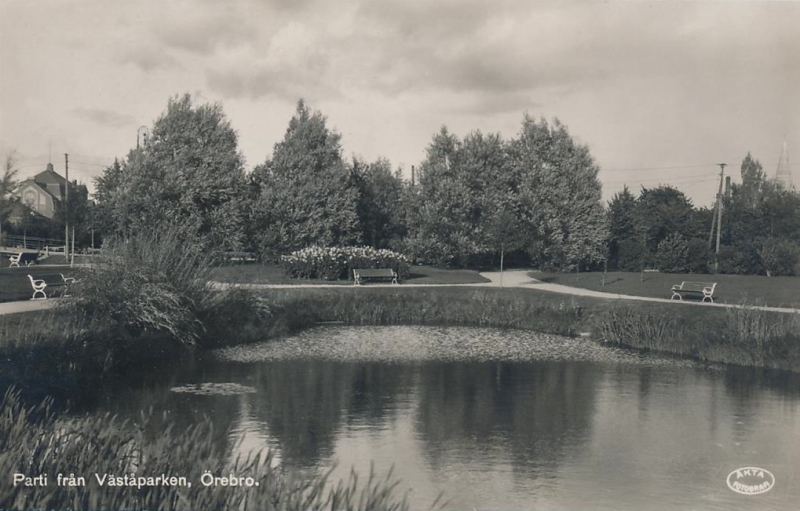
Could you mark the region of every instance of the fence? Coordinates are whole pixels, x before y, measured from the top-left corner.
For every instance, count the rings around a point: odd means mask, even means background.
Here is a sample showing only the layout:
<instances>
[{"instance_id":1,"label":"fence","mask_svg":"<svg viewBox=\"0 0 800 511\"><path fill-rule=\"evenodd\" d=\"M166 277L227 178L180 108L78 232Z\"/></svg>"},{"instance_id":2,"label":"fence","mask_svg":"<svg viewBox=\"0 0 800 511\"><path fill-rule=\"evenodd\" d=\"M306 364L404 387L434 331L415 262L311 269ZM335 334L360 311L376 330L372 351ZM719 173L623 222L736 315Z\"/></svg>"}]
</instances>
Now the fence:
<instances>
[{"instance_id":1,"label":"fence","mask_svg":"<svg viewBox=\"0 0 800 511\"><path fill-rule=\"evenodd\" d=\"M0 245L10 248L18 248L36 250L45 252L49 251L50 253L57 251L64 252L64 240L48 238L41 238L39 237L4 234L0 241Z\"/></svg>"}]
</instances>

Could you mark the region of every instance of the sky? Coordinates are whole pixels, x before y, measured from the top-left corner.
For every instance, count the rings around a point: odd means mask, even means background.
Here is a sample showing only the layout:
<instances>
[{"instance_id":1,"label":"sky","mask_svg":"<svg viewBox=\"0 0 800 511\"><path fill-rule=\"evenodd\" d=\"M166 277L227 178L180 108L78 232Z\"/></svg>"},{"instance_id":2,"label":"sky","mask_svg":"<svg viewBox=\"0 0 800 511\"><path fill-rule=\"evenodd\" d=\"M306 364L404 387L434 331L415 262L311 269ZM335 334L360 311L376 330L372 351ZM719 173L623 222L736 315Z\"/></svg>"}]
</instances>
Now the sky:
<instances>
[{"instance_id":1,"label":"sky","mask_svg":"<svg viewBox=\"0 0 800 511\"><path fill-rule=\"evenodd\" d=\"M718 185L719 162L729 163L725 173L737 181L741 161L750 151L773 176L786 140L795 184L800 186L800 1L678 1L380 0L238 0L94 1L0 0L0 156L15 150L22 178L35 175L51 161L63 175L65 153L69 153L70 178L89 184L116 157L124 157L136 143L138 127L152 126L172 96L190 93L197 103L220 102L237 135L248 169L265 161L283 136L300 97L328 118L328 125L342 134L344 157L387 158L410 177L410 168L424 160L426 147L442 125L462 137L475 129L515 138L524 115L560 119L580 143L586 144L597 162L606 201L626 184L634 191L663 184L677 186L699 206L711 205Z\"/></svg>"}]
</instances>

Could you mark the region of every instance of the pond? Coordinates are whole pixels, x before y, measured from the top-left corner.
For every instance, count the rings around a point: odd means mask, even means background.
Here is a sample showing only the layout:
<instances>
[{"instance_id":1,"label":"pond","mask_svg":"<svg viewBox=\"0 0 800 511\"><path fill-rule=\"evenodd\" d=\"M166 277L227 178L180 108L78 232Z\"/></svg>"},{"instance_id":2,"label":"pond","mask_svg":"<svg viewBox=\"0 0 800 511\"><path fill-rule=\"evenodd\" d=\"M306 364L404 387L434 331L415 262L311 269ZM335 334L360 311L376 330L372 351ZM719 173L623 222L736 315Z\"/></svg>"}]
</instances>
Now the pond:
<instances>
[{"instance_id":1,"label":"pond","mask_svg":"<svg viewBox=\"0 0 800 511\"><path fill-rule=\"evenodd\" d=\"M442 491L448 509L710 509L796 509L800 494L800 380L797 375L703 364L600 346L589 341L510 330L462 328L325 326L312 329L286 340L224 350L173 371L87 391L74 400L78 410L134 417L144 408L166 413L183 426L209 415L231 455L270 447L282 465L310 474L337 465L333 477L347 477L351 468L366 476L372 465L379 476L393 468L415 509L427 508ZM743 495L730 490L726 480L734 469L755 466L774 474L774 488L759 495Z\"/></svg>"}]
</instances>

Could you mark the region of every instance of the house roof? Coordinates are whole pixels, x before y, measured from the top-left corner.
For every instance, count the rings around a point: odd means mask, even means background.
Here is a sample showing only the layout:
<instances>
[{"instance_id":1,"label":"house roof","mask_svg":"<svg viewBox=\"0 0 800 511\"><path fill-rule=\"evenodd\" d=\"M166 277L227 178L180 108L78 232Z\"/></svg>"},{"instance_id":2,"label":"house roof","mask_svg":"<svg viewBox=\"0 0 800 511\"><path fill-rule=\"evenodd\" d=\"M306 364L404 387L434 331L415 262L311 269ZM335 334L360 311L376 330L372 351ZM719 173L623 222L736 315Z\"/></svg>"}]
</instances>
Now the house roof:
<instances>
[{"instance_id":1,"label":"house roof","mask_svg":"<svg viewBox=\"0 0 800 511\"><path fill-rule=\"evenodd\" d=\"M39 184L57 183L59 185L63 187L66 183L66 179L54 171L52 164L48 164L47 168L43 171L35 175L32 179Z\"/></svg>"}]
</instances>

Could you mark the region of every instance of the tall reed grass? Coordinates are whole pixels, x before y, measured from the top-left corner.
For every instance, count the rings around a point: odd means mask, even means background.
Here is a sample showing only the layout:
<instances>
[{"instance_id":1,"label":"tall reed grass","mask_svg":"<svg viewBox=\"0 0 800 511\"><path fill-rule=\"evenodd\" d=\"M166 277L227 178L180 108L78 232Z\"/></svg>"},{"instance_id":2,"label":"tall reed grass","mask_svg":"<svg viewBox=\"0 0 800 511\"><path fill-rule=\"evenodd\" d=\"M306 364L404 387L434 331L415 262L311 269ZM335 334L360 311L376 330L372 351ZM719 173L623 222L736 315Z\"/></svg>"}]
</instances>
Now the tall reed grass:
<instances>
[{"instance_id":1,"label":"tall reed grass","mask_svg":"<svg viewBox=\"0 0 800 511\"><path fill-rule=\"evenodd\" d=\"M36 406L25 406L16 391L8 390L0 404L0 472L6 480L0 487L0 509L29 509L200 510L296 510L346 509L381 510L408 509L407 496L399 491L398 483L390 474L379 479L373 472L363 484L354 472L348 480L335 483L329 481L329 473L314 477L303 477L280 470L269 452L234 458L214 440L215 432L208 421L178 431L171 425L150 431L150 417L144 413L138 422L121 421L110 415L66 418L52 414L49 399ZM100 485L94 474L132 477L183 476L192 486L170 485L116 486ZM203 485L205 470L218 477L252 477L253 485ZM48 485L35 487L11 484L15 472L32 477L48 474ZM57 485L57 475L85 477L85 486Z\"/></svg>"},{"instance_id":2,"label":"tall reed grass","mask_svg":"<svg viewBox=\"0 0 800 511\"><path fill-rule=\"evenodd\" d=\"M800 371L800 314L769 312L750 305L722 310L632 306L615 307L595 318L593 329L596 338L611 344L691 356L700 360Z\"/></svg>"},{"instance_id":3,"label":"tall reed grass","mask_svg":"<svg viewBox=\"0 0 800 511\"><path fill-rule=\"evenodd\" d=\"M566 335L576 335L584 321L584 307L575 299L552 294L532 294L524 290L502 289L476 289L449 287L415 288L366 288L271 290L267 295L280 315L286 315L288 325L293 329L319 321L339 321L352 325L456 325L519 328Z\"/></svg>"}]
</instances>

